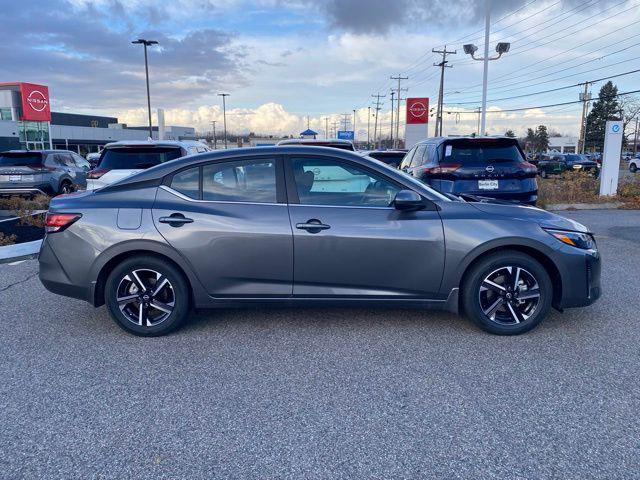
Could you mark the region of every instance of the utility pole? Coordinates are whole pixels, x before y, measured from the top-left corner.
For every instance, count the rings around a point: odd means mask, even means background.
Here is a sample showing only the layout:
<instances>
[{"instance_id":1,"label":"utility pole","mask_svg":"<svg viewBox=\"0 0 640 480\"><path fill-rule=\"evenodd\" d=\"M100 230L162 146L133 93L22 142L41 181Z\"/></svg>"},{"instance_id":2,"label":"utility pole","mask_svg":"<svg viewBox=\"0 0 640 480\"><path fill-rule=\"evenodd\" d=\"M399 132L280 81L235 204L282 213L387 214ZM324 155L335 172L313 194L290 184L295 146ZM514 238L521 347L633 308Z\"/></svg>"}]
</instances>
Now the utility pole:
<instances>
[{"instance_id":1,"label":"utility pole","mask_svg":"<svg viewBox=\"0 0 640 480\"><path fill-rule=\"evenodd\" d=\"M336 138L338 130L339 122L334 120L332 123L332 138Z\"/></svg>"},{"instance_id":2,"label":"utility pole","mask_svg":"<svg viewBox=\"0 0 640 480\"><path fill-rule=\"evenodd\" d=\"M636 121L634 139L634 155L637 154L638 150L638 144L639 134L638 129L639 125L639 121L638 117L636 117Z\"/></svg>"},{"instance_id":3,"label":"utility pole","mask_svg":"<svg viewBox=\"0 0 640 480\"><path fill-rule=\"evenodd\" d=\"M213 131L213 139L214 149L217 149L217 145L216 130L216 120L212 120L211 123Z\"/></svg>"},{"instance_id":4,"label":"utility pole","mask_svg":"<svg viewBox=\"0 0 640 480\"><path fill-rule=\"evenodd\" d=\"M394 127L394 99L395 91L392 90L390 94L391 98L391 128L390 133L391 131L390 137L391 143L392 149L394 145L394 137L393 133Z\"/></svg>"},{"instance_id":5,"label":"utility pole","mask_svg":"<svg viewBox=\"0 0 640 480\"><path fill-rule=\"evenodd\" d=\"M591 99L591 95L588 89L590 82L584 82L584 92L579 94L579 100L583 102L582 112L581 116L580 135L578 145L578 152L584 155L586 140L586 117L588 109L588 104Z\"/></svg>"},{"instance_id":6,"label":"utility pole","mask_svg":"<svg viewBox=\"0 0 640 480\"><path fill-rule=\"evenodd\" d=\"M380 98L385 98L386 96L387 95L382 95L378 93L379 94L373 95L371 97L376 98L375 107L375 111L376 111L375 115L374 128L374 135L373 139L374 145L374 149L377 148L377 129L379 112L381 109L382 102L380 102Z\"/></svg>"},{"instance_id":7,"label":"utility pole","mask_svg":"<svg viewBox=\"0 0 640 480\"><path fill-rule=\"evenodd\" d=\"M397 77L391 76L390 79L398 81L398 86L396 92L397 92L396 117L396 134L395 136L397 140L399 147L399 131L400 105L402 100L401 97L402 96L401 91L407 91L407 89L401 89L401 80L408 80L409 77L403 77L400 73ZM393 139L393 134L392 137Z\"/></svg>"},{"instance_id":8,"label":"utility pole","mask_svg":"<svg viewBox=\"0 0 640 480\"><path fill-rule=\"evenodd\" d=\"M367 149L370 149L370 125L371 111L371 107L369 106L366 108L368 109L367 124Z\"/></svg>"},{"instance_id":9,"label":"utility pole","mask_svg":"<svg viewBox=\"0 0 640 480\"><path fill-rule=\"evenodd\" d=\"M354 108L353 113L353 123L354 141L354 145L356 141L356 135L357 137L356 130L356 111Z\"/></svg>"},{"instance_id":10,"label":"utility pole","mask_svg":"<svg viewBox=\"0 0 640 480\"><path fill-rule=\"evenodd\" d=\"M217 95L222 97L223 105L223 112L224 134L224 148L226 149L228 148L227 143L227 133L226 112L226 100L225 102L226 97L230 95L231 94L225 93L220 93Z\"/></svg>"},{"instance_id":11,"label":"utility pole","mask_svg":"<svg viewBox=\"0 0 640 480\"><path fill-rule=\"evenodd\" d=\"M325 117L325 139L328 139L329 137L329 127L328 125L329 117Z\"/></svg>"},{"instance_id":12,"label":"utility pole","mask_svg":"<svg viewBox=\"0 0 640 480\"><path fill-rule=\"evenodd\" d=\"M481 107L478 107L477 111L478 115L477 126L477 135L480 136L480 129L481 115L481 111L482 113Z\"/></svg>"},{"instance_id":13,"label":"utility pole","mask_svg":"<svg viewBox=\"0 0 640 480\"><path fill-rule=\"evenodd\" d=\"M348 124L350 123L350 119L351 113L345 113L341 115L342 117L343 131L347 131L348 129Z\"/></svg>"},{"instance_id":14,"label":"utility pole","mask_svg":"<svg viewBox=\"0 0 640 480\"><path fill-rule=\"evenodd\" d=\"M437 109L435 131L435 136L442 136L443 107L444 83L444 76L445 68L452 68L452 65L447 65L448 61L446 59L447 55L456 54L456 50L450 51L446 50L446 44L444 50L440 50L432 49L433 54L434 53L442 54L442 61L439 63L433 65L441 68L440 81Z\"/></svg>"}]
</instances>

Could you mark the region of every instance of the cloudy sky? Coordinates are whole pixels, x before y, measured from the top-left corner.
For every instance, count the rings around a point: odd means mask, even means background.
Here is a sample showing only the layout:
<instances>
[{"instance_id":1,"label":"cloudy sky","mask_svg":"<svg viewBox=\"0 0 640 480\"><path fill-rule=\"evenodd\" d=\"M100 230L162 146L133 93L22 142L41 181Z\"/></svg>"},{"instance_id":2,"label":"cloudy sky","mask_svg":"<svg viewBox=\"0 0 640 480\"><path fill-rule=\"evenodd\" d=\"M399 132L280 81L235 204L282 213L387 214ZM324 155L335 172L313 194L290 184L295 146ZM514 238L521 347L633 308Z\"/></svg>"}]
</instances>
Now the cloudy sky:
<instances>
[{"instance_id":1,"label":"cloudy sky","mask_svg":"<svg viewBox=\"0 0 640 480\"><path fill-rule=\"evenodd\" d=\"M142 47L129 43L139 37L157 40L161 45L150 50L152 106L166 108L167 123L208 130L211 120L222 121L219 92L227 92L229 130L270 134L292 134L304 129L309 115L312 128L324 133L326 116L333 121L356 109L359 137L366 137L367 109L374 93L386 95L380 117L383 130L389 130L391 74L407 76L404 95L437 98L439 77L432 48L457 50L445 75L445 134L474 132L478 116L473 113L481 101L482 65L462 53L463 43L483 44L484 0L173 0L165 3L154 0L0 0L4 20L0 33L0 78L4 81L27 81L49 85L54 111L115 115L128 124L145 124L146 109ZM640 0L492 0L492 49L497 41L511 41L511 51L499 61L490 63L490 75L488 128L491 133L502 133L509 127L521 135L525 129L543 123L562 133L577 134L580 105L533 108L577 100L581 87L574 84L640 69ZM640 73L613 78L621 92L640 89ZM595 95L605 79L591 86Z\"/></svg>"}]
</instances>

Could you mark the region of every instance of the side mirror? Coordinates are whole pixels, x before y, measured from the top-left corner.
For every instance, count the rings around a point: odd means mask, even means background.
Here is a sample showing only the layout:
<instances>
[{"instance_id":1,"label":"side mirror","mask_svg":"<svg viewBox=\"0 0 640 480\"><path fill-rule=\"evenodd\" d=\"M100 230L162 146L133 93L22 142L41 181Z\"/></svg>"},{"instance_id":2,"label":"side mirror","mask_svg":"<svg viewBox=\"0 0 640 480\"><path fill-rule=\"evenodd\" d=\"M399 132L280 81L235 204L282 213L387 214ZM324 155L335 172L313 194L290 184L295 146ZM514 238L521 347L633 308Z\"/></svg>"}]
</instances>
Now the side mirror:
<instances>
[{"instance_id":1,"label":"side mirror","mask_svg":"<svg viewBox=\"0 0 640 480\"><path fill-rule=\"evenodd\" d=\"M413 210L417 210L424 207L424 203L420 195L415 192L411 190L400 190L396 195L393 201L394 207L398 210L408 211Z\"/></svg>"}]
</instances>

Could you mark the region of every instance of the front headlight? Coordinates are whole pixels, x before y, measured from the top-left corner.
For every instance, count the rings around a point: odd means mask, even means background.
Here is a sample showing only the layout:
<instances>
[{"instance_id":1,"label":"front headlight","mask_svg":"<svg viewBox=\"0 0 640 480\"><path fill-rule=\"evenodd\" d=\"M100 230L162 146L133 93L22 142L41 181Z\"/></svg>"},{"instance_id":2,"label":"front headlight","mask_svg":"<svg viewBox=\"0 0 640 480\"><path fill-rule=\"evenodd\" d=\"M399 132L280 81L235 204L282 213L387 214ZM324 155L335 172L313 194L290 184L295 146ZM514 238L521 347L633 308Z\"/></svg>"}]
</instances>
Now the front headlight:
<instances>
[{"instance_id":1,"label":"front headlight","mask_svg":"<svg viewBox=\"0 0 640 480\"><path fill-rule=\"evenodd\" d=\"M578 248L586 250L595 250L597 247L594 239L592 235L587 233L557 230L545 229L545 231L563 243Z\"/></svg>"}]
</instances>

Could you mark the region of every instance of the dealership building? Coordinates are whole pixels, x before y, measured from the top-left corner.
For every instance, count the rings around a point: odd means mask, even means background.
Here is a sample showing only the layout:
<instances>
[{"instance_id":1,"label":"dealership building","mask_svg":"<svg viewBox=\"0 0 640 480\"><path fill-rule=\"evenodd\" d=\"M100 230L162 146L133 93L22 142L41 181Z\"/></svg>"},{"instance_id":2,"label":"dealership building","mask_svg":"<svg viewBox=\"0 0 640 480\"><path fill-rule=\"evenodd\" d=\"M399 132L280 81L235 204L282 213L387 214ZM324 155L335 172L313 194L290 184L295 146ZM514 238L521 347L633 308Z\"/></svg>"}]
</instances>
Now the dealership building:
<instances>
[{"instance_id":1,"label":"dealership building","mask_svg":"<svg viewBox=\"0 0 640 480\"><path fill-rule=\"evenodd\" d=\"M0 83L0 151L15 149L40 149L51 148L72 150L84 155L90 152L96 152L107 143L122 140L148 140L148 127L129 127L125 124L120 123L116 117L112 117L56 112L51 112L48 87L24 82ZM196 133L193 127L161 126L162 139L171 140L195 139ZM153 127L153 136L156 140L159 136L159 127Z\"/></svg>"}]
</instances>

